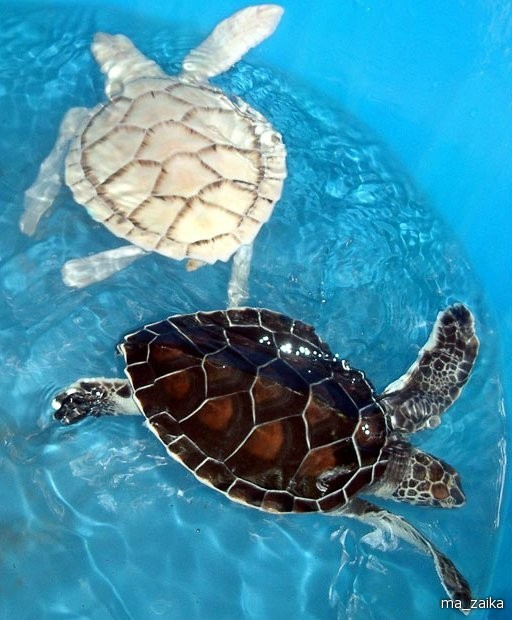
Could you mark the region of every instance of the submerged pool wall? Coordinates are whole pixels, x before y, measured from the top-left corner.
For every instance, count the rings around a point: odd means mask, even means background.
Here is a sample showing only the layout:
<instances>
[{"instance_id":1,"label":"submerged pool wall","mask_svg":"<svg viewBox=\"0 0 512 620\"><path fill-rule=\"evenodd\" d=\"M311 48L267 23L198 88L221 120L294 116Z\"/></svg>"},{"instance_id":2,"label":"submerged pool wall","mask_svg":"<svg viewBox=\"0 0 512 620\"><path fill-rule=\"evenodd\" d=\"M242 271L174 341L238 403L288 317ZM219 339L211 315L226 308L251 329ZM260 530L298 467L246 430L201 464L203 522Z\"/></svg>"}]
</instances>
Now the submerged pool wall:
<instances>
[{"instance_id":1,"label":"submerged pool wall","mask_svg":"<svg viewBox=\"0 0 512 620\"><path fill-rule=\"evenodd\" d=\"M512 4L506 1L475 0L471 2L438 0L383 3L376 0L322 0L292 0L283 2L286 12L277 34L254 52L260 61L275 66L330 97L372 127L394 151L442 217L452 228L462 243L469 259L480 279L488 305L497 325L502 345L501 353L506 394L509 406L512 389L510 351L512 345L511 244L512 237L510 176L512 168L512 54L510 46L512 31ZM200 13L200 23L213 24L248 3L233 0L166 1L90 0L88 5L157 17L172 23L195 24ZM508 570L498 568L512 566L512 515L507 481L502 513L502 539L490 596L506 599L512 592ZM62 5L76 4L69 0ZM507 425L510 438L510 418Z\"/></svg>"}]
</instances>

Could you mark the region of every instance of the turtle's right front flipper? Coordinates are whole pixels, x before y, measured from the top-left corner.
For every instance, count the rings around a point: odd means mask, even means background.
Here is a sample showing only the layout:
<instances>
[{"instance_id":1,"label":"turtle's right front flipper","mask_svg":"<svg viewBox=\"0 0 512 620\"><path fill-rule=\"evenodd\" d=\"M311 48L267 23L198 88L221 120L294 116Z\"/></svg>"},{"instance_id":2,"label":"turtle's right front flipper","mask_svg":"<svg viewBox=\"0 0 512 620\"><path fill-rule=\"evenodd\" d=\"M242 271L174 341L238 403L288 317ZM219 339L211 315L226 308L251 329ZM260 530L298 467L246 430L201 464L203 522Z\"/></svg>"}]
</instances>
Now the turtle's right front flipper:
<instances>
[{"instance_id":1,"label":"turtle's right front flipper","mask_svg":"<svg viewBox=\"0 0 512 620\"><path fill-rule=\"evenodd\" d=\"M24 210L19 223L21 231L28 235L33 235L41 218L51 207L61 187L65 160L70 140L76 135L81 125L89 113L88 109L79 107L70 109L66 114L60 126L56 142L52 150L42 163L37 177L33 184L25 191Z\"/></svg>"},{"instance_id":2,"label":"turtle's right front flipper","mask_svg":"<svg viewBox=\"0 0 512 620\"><path fill-rule=\"evenodd\" d=\"M196 81L204 81L227 70L237 62L249 50L270 36L275 30L284 11L279 5L266 4L246 7L219 23L211 34L197 47L190 52L184 59L182 77L189 77Z\"/></svg>"},{"instance_id":3,"label":"turtle's right front flipper","mask_svg":"<svg viewBox=\"0 0 512 620\"><path fill-rule=\"evenodd\" d=\"M475 334L474 319L468 308L460 303L449 307L438 315L430 337L419 353L418 358L405 374L386 388L382 395L381 404L384 408L394 430L409 433L418 431L426 427L433 428L439 424L441 415L457 399L471 372L478 352L479 342Z\"/></svg>"}]
</instances>

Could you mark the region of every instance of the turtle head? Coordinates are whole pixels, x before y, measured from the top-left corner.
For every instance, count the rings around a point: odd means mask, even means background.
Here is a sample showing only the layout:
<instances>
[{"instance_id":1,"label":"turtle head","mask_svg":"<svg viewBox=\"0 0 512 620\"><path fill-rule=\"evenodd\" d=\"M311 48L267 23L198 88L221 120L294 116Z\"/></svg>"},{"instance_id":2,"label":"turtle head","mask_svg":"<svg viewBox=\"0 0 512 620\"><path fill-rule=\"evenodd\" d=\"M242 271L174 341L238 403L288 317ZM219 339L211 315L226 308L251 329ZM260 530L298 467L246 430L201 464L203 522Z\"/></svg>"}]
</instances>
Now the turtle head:
<instances>
[{"instance_id":1,"label":"turtle head","mask_svg":"<svg viewBox=\"0 0 512 620\"><path fill-rule=\"evenodd\" d=\"M52 402L52 406L55 411L54 417L66 425L72 424L87 416L97 417L102 415L139 414L140 412L132 396L131 390L127 381L122 379L91 378L80 380L73 384L66 390L56 395Z\"/></svg>"},{"instance_id":2,"label":"turtle head","mask_svg":"<svg viewBox=\"0 0 512 620\"><path fill-rule=\"evenodd\" d=\"M56 395L52 402L52 406L55 411L54 417L66 425L72 424L79 421L87 416L98 416L110 413L111 406L110 395L110 391L99 382L87 381L79 381L71 386L66 390Z\"/></svg>"}]
</instances>

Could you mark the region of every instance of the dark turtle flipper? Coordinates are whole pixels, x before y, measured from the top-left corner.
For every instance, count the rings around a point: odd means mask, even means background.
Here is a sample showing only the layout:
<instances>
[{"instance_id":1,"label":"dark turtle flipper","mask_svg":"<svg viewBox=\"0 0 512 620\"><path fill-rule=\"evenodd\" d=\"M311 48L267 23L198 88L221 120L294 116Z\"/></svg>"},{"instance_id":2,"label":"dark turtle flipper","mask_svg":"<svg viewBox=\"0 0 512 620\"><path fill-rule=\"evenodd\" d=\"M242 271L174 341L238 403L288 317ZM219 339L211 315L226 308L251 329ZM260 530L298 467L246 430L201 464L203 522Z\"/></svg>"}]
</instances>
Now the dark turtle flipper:
<instances>
[{"instance_id":1,"label":"dark turtle flipper","mask_svg":"<svg viewBox=\"0 0 512 620\"><path fill-rule=\"evenodd\" d=\"M473 316L465 306L458 304L450 307L439 314L429 339L419 353L418 358L405 374L387 387L382 396L381 404L385 409L393 429L402 432L412 433L427 427L436 427L440 421L439 417L458 397L472 370L478 351L479 342L475 334Z\"/></svg>"},{"instance_id":2,"label":"dark turtle flipper","mask_svg":"<svg viewBox=\"0 0 512 620\"><path fill-rule=\"evenodd\" d=\"M472 593L468 583L449 558L440 551L423 535L403 518L362 499L353 498L342 514L353 517L382 529L387 529L401 539L410 543L422 552L432 557L438 575L443 587L454 603L458 603L457 608L467 615L471 606Z\"/></svg>"},{"instance_id":3,"label":"dark turtle flipper","mask_svg":"<svg viewBox=\"0 0 512 620\"><path fill-rule=\"evenodd\" d=\"M140 413L131 396L131 390L127 380L115 379L93 378L79 380L63 392L58 394L53 400L52 405L55 411L54 417L58 420L67 425L74 423L87 416L130 414Z\"/></svg>"}]
</instances>

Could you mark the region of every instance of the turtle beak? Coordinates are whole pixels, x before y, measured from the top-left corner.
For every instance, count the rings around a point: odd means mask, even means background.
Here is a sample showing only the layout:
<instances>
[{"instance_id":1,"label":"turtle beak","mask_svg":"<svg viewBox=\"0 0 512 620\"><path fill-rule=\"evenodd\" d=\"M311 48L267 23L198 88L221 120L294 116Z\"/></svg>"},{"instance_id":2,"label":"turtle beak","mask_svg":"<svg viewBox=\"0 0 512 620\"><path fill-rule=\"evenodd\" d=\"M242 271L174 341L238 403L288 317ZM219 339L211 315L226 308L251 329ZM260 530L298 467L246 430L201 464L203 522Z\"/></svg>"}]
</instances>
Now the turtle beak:
<instances>
[{"instance_id":1,"label":"turtle beak","mask_svg":"<svg viewBox=\"0 0 512 620\"><path fill-rule=\"evenodd\" d=\"M52 407L54 410L54 418L66 426L77 422L91 413L92 406L91 398L87 393L75 388L71 388L57 395L52 402Z\"/></svg>"}]
</instances>

